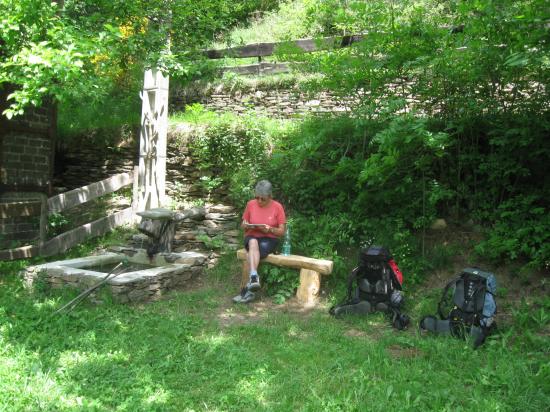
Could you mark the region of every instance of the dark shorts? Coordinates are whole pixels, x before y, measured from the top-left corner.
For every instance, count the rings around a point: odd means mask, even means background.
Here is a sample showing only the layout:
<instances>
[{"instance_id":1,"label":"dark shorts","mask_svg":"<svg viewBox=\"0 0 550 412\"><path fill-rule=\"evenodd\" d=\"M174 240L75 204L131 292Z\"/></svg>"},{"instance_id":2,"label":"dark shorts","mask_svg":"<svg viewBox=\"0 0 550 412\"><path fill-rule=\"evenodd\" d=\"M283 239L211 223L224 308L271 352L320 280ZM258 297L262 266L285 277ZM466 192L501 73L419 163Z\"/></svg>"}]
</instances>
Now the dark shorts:
<instances>
[{"instance_id":1,"label":"dark shorts","mask_svg":"<svg viewBox=\"0 0 550 412\"><path fill-rule=\"evenodd\" d=\"M251 238L257 239L259 247L260 253L260 258L265 258L269 254L273 252L277 248L278 244L278 239L270 237L262 237L246 236L244 239L244 245L247 251L249 250L248 244Z\"/></svg>"}]
</instances>

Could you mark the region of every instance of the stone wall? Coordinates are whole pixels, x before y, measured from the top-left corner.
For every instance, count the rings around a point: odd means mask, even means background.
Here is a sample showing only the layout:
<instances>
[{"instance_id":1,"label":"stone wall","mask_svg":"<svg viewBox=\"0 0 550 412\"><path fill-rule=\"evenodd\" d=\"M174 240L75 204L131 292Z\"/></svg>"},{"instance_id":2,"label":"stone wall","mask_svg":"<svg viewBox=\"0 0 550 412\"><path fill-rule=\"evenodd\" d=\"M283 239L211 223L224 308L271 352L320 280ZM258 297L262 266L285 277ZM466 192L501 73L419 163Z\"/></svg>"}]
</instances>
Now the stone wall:
<instances>
[{"instance_id":1,"label":"stone wall","mask_svg":"<svg viewBox=\"0 0 550 412\"><path fill-rule=\"evenodd\" d=\"M311 95L304 92L297 86L273 89L268 88L258 89L246 89L230 90L226 87L220 86L199 91L190 91L185 89L174 87L171 96L172 111L184 111L185 106L194 103L199 103L209 110L217 112L226 112L241 113L252 111L269 117L288 118L310 114L340 113L349 111L356 101L352 98L342 99L329 92L322 92L315 95Z\"/></svg>"},{"instance_id":2,"label":"stone wall","mask_svg":"<svg viewBox=\"0 0 550 412\"><path fill-rule=\"evenodd\" d=\"M25 268L21 273L25 286L31 290L36 287L37 282L42 283L42 288L47 287L54 289L69 287L81 291L86 290L96 285L100 282L106 282L105 287L109 289L113 300L120 303L129 303L146 302L158 299L173 289L185 286L187 282L203 273L208 258L205 254L193 252L173 253L160 253L150 260L144 249L136 249L125 247L111 247L107 250L95 255L72 259L52 262ZM103 288L98 288L87 297L94 303L102 303L102 296ZM113 270L111 276L106 280L107 270ZM126 264L116 267L123 259L127 259Z\"/></svg>"},{"instance_id":3,"label":"stone wall","mask_svg":"<svg viewBox=\"0 0 550 412\"><path fill-rule=\"evenodd\" d=\"M206 214L204 221L186 220L178 223L174 243L175 250L180 251L206 248L206 243L212 245L223 242L225 246L236 247L240 242L240 233L238 228L239 216L228 200L227 188L219 187L209 193L201 184L201 176L210 175L208 171L199 170L193 158L190 144L193 134L192 129L184 125L170 127L168 134L166 176L166 194L178 204L205 204ZM133 168L136 148L130 146L102 151L83 143L77 146L66 148L64 156L65 169L54 177L57 193L80 187L122 172L130 172ZM138 236L134 241L134 246L142 246L144 239Z\"/></svg>"},{"instance_id":4,"label":"stone wall","mask_svg":"<svg viewBox=\"0 0 550 412\"><path fill-rule=\"evenodd\" d=\"M223 241L225 246L232 248L236 248L240 243L240 232L239 228L240 216L237 210L233 207L229 205L220 204L206 205L206 213L204 219L198 221L187 219L179 223L176 229L175 239L173 244L176 251L184 251L198 248L200 249L206 246L204 240L206 235L214 245L217 239Z\"/></svg>"},{"instance_id":5,"label":"stone wall","mask_svg":"<svg viewBox=\"0 0 550 412\"><path fill-rule=\"evenodd\" d=\"M96 145L88 144L84 141L77 146L73 146L65 148L60 152L56 161L56 172L53 179L54 183L54 191L58 193L77 188L108 178L119 173L132 173L136 153L135 148L130 146L122 147L100 149Z\"/></svg>"},{"instance_id":6,"label":"stone wall","mask_svg":"<svg viewBox=\"0 0 550 412\"><path fill-rule=\"evenodd\" d=\"M58 193L77 188L109 177L119 173L132 172L137 151L136 146L125 146L112 149L100 150L95 146L82 142L78 145L65 148L63 154L63 168L58 171L54 177L54 190ZM178 125L169 128L167 141L166 194L171 198L191 203L206 199L215 202L227 202L227 189L223 187L218 188L208 193L201 183L201 176L212 176L209 171L199 170L191 152L190 145L193 133L192 129L185 125Z\"/></svg>"}]
</instances>

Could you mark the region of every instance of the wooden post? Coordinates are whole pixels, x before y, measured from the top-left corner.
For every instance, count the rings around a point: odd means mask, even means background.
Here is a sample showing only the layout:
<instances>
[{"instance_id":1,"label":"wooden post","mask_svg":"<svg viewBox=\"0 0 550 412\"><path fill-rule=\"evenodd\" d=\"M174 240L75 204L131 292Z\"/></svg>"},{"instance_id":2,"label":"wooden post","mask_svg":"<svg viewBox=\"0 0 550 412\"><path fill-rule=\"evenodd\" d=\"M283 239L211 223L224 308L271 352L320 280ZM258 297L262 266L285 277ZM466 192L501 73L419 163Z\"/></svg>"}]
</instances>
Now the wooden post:
<instances>
[{"instance_id":1,"label":"wooden post","mask_svg":"<svg viewBox=\"0 0 550 412\"><path fill-rule=\"evenodd\" d=\"M300 282L299 287L296 294L298 300L305 306L314 306L317 301L318 296L320 289L321 281L319 272L309 269L302 268L300 271Z\"/></svg>"},{"instance_id":2,"label":"wooden post","mask_svg":"<svg viewBox=\"0 0 550 412\"><path fill-rule=\"evenodd\" d=\"M249 281L250 273L248 259L245 259L242 264L242 268L241 283L240 287L241 289L245 287Z\"/></svg>"},{"instance_id":3,"label":"wooden post","mask_svg":"<svg viewBox=\"0 0 550 412\"><path fill-rule=\"evenodd\" d=\"M145 70L143 91L141 95L142 101L142 114L140 136L139 162L137 175L136 206L137 211L161 207L165 202L166 142L167 138L168 98L169 78L157 69Z\"/></svg>"},{"instance_id":4,"label":"wooden post","mask_svg":"<svg viewBox=\"0 0 550 412\"><path fill-rule=\"evenodd\" d=\"M45 243L47 239L48 219L48 198L46 194L42 193L40 195L41 204L40 213L40 223L39 236L40 248Z\"/></svg>"}]
</instances>

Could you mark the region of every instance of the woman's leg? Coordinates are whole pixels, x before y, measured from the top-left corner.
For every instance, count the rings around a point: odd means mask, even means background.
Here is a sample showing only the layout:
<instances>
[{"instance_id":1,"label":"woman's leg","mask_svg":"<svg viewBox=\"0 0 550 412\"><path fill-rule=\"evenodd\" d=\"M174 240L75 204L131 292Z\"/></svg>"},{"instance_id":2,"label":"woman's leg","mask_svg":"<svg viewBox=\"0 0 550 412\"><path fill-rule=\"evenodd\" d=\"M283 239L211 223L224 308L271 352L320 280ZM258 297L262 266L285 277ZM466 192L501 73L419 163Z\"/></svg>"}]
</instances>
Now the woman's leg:
<instances>
[{"instance_id":1,"label":"woman's leg","mask_svg":"<svg viewBox=\"0 0 550 412\"><path fill-rule=\"evenodd\" d=\"M257 239L253 238L249 240L248 247L248 252L247 256L250 270L250 278L247 288L252 291L260 289L259 277L257 271L260 260L261 255L260 251L260 247Z\"/></svg>"},{"instance_id":2,"label":"woman's leg","mask_svg":"<svg viewBox=\"0 0 550 412\"><path fill-rule=\"evenodd\" d=\"M257 273L257 269L260 261L260 253L258 241L256 238L251 238L248 243L248 250L247 257L250 273Z\"/></svg>"}]
</instances>

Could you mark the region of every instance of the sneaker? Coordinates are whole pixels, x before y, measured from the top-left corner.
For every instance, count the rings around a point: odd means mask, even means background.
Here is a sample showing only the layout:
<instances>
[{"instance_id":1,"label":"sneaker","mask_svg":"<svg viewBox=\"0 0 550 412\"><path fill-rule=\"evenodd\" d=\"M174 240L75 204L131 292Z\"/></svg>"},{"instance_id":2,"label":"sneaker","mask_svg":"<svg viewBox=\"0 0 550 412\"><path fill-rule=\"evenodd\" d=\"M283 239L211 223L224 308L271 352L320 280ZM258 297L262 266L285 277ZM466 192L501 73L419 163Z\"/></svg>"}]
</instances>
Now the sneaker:
<instances>
[{"instance_id":1,"label":"sneaker","mask_svg":"<svg viewBox=\"0 0 550 412\"><path fill-rule=\"evenodd\" d=\"M252 292L245 288L243 288L243 291L232 299L234 303L244 303L244 304L252 302L256 297L255 293Z\"/></svg>"},{"instance_id":2,"label":"sneaker","mask_svg":"<svg viewBox=\"0 0 550 412\"><path fill-rule=\"evenodd\" d=\"M240 292L239 294L232 298L232 301L235 303L242 303L242 300L247 291L247 288L245 287L243 287Z\"/></svg>"},{"instance_id":3,"label":"sneaker","mask_svg":"<svg viewBox=\"0 0 550 412\"><path fill-rule=\"evenodd\" d=\"M261 286L259 280L259 276L257 275L252 275L250 278L249 282L247 285L247 289L250 291L254 291L259 290Z\"/></svg>"}]
</instances>

